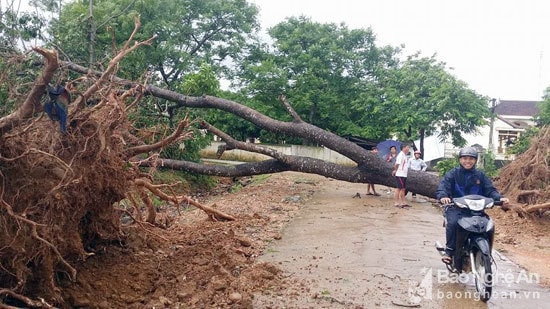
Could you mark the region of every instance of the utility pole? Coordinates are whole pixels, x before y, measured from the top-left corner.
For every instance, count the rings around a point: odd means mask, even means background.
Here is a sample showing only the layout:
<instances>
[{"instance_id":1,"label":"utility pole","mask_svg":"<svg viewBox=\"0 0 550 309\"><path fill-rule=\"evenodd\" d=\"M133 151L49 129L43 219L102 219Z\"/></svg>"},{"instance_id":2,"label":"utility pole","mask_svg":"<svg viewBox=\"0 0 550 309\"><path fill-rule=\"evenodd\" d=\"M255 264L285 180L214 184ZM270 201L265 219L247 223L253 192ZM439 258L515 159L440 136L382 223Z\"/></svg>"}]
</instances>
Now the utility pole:
<instances>
[{"instance_id":1,"label":"utility pole","mask_svg":"<svg viewBox=\"0 0 550 309\"><path fill-rule=\"evenodd\" d=\"M495 116L495 112L496 100L497 99L493 98L489 101L491 102L490 113L490 129L489 136L488 151L494 152L493 151L493 135Z\"/></svg>"}]
</instances>

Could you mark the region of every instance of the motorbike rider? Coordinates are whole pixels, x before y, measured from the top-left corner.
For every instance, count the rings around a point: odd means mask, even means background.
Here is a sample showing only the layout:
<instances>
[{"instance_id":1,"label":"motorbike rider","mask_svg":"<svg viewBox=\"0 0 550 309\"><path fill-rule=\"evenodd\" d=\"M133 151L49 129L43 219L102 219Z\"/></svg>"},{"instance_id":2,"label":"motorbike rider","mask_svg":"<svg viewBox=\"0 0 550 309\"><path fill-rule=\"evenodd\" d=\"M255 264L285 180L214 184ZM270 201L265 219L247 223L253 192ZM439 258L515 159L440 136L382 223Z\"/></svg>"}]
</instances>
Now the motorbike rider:
<instances>
[{"instance_id":1,"label":"motorbike rider","mask_svg":"<svg viewBox=\"0 0 550 309\"><path fill-rule=\"evenodd\" d=\"M443 205L450 204L453 198L461 197L471 194L476 194L491 198L496 201L502 201L505 205L509 202L507 198L503 198L498 191L493 185L492 181L481 171L477 170L475 167L478 157L478 151L473 147L464 147L459 152L459 166L454 168L446 173L440 183L436 192L436 198ZM467 211L457 207L448 207L445 213L446 219L446 243L445 254L442 258L442 261L447 264L451 264L453 252L456 248L456 241L458 222L459 218Z\"/></svg>"}]
</instances>

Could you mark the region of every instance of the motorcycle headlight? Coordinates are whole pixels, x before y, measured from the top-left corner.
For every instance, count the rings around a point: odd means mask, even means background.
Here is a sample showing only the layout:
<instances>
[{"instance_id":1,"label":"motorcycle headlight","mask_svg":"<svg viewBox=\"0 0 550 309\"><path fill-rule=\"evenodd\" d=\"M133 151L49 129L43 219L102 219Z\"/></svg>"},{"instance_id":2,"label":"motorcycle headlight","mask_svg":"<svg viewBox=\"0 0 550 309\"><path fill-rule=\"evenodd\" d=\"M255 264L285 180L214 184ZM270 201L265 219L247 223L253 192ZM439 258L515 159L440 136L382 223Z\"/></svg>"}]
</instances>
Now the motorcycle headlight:
<instances>
[{"instance_id":1,"label":"motorcycle headlight","mask_svg":"<svg viewBox=\"0 0 550 309\"><path fill-rule=\"evenodd\" d=\"M461 203L457 201L455 201L454 204L460 208L468 208L468 205L463 203Z\"/></svg>"},{"instance_id":2,"label":"motorcycle headlight","mask_svg":"<svg viewBox=\"0 0 550 309\"><path fill-rule=\"evenodd\" d=\"M474 211L480 211L484 209L485 207L485 201L483 200L479 200L465 199L466 205L467 203L468 208Z\"/></svg>"}]
</instances>

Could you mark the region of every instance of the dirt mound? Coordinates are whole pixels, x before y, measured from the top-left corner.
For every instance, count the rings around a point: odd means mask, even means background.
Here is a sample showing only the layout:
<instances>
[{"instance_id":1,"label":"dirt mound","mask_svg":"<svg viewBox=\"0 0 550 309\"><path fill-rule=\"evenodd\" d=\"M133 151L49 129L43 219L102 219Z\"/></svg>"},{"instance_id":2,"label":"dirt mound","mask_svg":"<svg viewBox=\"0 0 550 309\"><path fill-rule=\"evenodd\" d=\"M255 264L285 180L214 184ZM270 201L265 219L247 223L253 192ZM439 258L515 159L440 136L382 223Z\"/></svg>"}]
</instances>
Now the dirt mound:
<instances>
[{"instance_id":1,"label":"dirt mound","mask_svg":"<svg viewBox=\"0 0 550 309\"><path fill-rule=\"evenodd\" d=\"M495 184L499 188L503 194L509 198L515 211L522 216L529 214L535 214L541 216L550 209L550 147L550 127L543 127L540 131L538 135L531 140L530 148L525 152L517 156L517 158L502 169Z\"/></svg>"},{"instance_id":2,"label":"dirt mound","mask_svg":"<svg viewBox=\"0 0 550 309\"><path fill-rule=\"evenodd\" d=\"M284 280L276 267L268 263L257 263L256 258L261 255L270 241L280 238L281 228L301 205L313 192L314 180L309 180L300 174L285 173L253 181L236 193L231 193L228 186L221 194L215 197L218 210L230 212L238 217L235 221L220 222L212 221L208 215L197 209L187 210L167 229L136 224L123 228L128 237L127 242L118 246L105 246L78 269L78 278L76 284L66 283L63 294L67 307L116 308L190 307L201 308L251 308L253 292L280 288ZM164 208L159 213L170 213L174 209Z\"/></svg>"},{"instance_id":3,"label":"dirt mound","mask_svg":"<svg viewBox=\"0 0 550 309\"><path fill-rule=\"evenodd\" d=\"M503 212L498 207L488 212L496 222L496 248L510 255L512 259L530 270L543 276L542 283L550 287L550 267L548 267L548 259L550 255L550 201L550 147L550 127L545 127L540 130L539 134L532 139L530 148L501 170L495 184L505 196L511 200L511 211Z\"/></svg>"}]
</instances>

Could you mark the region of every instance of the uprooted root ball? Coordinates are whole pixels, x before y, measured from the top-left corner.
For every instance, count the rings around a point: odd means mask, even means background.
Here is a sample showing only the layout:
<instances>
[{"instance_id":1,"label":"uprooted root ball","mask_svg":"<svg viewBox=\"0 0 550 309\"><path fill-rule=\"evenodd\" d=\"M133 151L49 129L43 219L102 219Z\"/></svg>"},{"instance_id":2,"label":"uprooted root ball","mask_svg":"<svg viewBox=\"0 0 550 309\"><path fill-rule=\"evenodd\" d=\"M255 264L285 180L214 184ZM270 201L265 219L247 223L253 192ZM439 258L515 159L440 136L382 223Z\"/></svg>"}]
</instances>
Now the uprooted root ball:
<instances>
[{"instance_id":1,"label":"uprooted root ball","mask_svg":"<svg viewBox=\"0 0 550 309\"><path fill-rule=\"evenodd\" d=\"M73 266L75 261L83 259L90 255L89 250L98 243L117 239L121 236L113 203L123 199L131 181L136 174L134 169L127 165L124 155L125 144L120 132L125 131L126 121L123 108L111 103L92 110L83 110L72 116L67 134L60 134L58 125L43 117L26 126L13 130L0 141L0 154L2 158L1 174L0 241L0 288L12 290L15 295L24 295L53 302L61 301L56 281L61 277L74 280L76 272Z\"/></svg>"}]
</instances>

